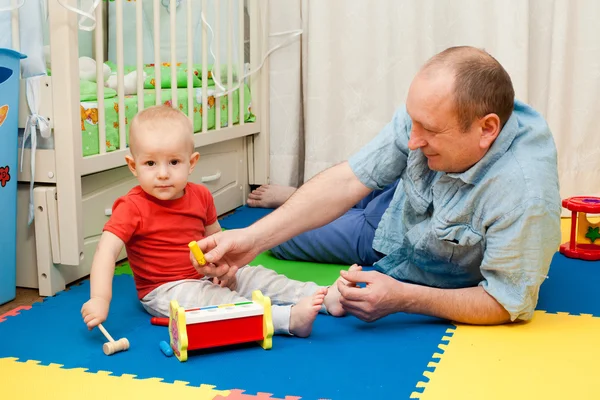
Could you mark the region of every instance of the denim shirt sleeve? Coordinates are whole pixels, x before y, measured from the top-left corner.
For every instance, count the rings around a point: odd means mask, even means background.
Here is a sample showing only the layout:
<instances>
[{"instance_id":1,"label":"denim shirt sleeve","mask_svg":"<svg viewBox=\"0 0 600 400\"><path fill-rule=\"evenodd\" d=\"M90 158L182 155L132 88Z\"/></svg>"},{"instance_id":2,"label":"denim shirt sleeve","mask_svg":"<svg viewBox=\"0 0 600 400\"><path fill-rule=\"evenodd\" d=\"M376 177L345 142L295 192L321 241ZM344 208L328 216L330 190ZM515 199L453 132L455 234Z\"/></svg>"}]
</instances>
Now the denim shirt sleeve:
<instances>
[{"instance_id":1,"label":"denim shirt sleeve","mask_svg":"<svg viewBox=\"0 0 600 400\"><path fill-rule=\"evenodd\" d=\"M379 133L376 137L349 159L349 164L354 173L363 184L372 189L382 189L387 185L392 183L400 177L406 168L408 155L409 151L408 146L408 140L412 126L412 122L406 111L405 106L398 108L392 119Z\"/></svg>"},{"instance_id":2,"label":"denim shirt sleeve","mask_svg":"<svg viewBox=\"0 0 600 400\"><path fill-rule=\"evenodd\" d=\"M494 222L489 228L486 234L487 247L481 267L481 272L484 280L479 284L508 311L512 320L528 320L532 318L534 309L537 303L540 287L547 276L551 260L560 243L560 209L538 198L520 205Z\"/></svg>"}]
</instances>

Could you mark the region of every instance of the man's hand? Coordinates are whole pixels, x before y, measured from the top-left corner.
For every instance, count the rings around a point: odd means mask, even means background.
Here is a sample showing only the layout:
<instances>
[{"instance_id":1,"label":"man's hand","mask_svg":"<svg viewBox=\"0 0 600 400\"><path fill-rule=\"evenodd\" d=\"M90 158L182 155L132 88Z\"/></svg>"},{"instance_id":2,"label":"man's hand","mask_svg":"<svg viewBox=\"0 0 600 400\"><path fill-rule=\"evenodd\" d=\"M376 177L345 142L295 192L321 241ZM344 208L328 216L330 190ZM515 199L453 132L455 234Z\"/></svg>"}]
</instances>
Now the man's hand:
<instances>
[{"instance_id":1,"label":"man's hand","mask_svg":"<svg viewBox=\"0 0 600 400\"><path fill-rule=\"evenodd\" d=\"M338 280L337 287L340 293L340 302L344 310L349 313L364 321L372 322L395 312L401 311L401 305L398 303L402 293L402 287L403 283L398 281L393 278L379 272L373 271L341 271L341 275L348 283ZM367 287L354 287L359 283L365 283Z\"/></svg>"},{"instance_id":2,"label":"man's hand","mask_svg":"<svg viewBox=\"0 0 600 400\"><path fill-rule=\"evenodd\" d=\"M510 321L510 314L490 295L481 286L455 289L442 289L402 282L379 272L371 271L367 272L359 271L341 271L341 276L347 283L340 279L337 283L337 287L340 293L340 303L345 311L364 321L371 322L393 313L400 312L427 315L467 324L490 325L502 324ZM362 282L366 283L366 287L362 288L353 286Z\"/></svg>"},{"instance_id":3,"label":"man's hand","mask_svg":"<svg viewBox=\"0 0 600 400\"><path fill-rule=\"evenodd\" d=\"M99 297L94 297L87 301L82 307L81 312L84 322L90 330L106 320L108 314L109 308L109 303L106 299Z\"/></svg>"},{"instance_id":4,"label":"man's hand","mask_svg":"<svg viewBox=\"0 0 600 400\"><path fill-rule=\"evenodd\" d=\"M214 234L198 241L198 245L203 252L207 263L203 266L199 265L190 252L190 258L193 265L200 274L210 277L215 278L229 286L231 282L235 282L235 275L238 269L246 265L258 255L259 250L253 237L247 229L235 229Z\"/></svg>"}]
</instances>

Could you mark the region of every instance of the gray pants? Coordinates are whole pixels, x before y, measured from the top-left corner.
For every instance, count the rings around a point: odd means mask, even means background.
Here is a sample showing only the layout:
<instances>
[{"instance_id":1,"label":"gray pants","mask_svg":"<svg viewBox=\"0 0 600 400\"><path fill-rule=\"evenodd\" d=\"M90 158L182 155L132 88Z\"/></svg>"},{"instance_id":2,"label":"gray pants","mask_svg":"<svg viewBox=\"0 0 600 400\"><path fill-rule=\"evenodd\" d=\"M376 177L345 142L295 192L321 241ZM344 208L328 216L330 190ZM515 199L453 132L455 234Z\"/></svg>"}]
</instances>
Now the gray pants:
<instances>
[{"instance_id":1,"label":"gray pants","mask_svg":"<svg viewBox=\"0 0 600 400\"><path fill-rule=\"evenodd\" d=\"M292 305L296 304L302 297L310 296L315 293L320 286L312 282L302 282L290 279L262 266L246 266L239 269L236 274L236 290L231 290L212 283L208 278L179 280L161 285L145 296L140 302L149 314L159 317L168 317L170 300L176 300L184 309L229 303L233 303L251 300L253 290L258 290L271 299L274 330L276 334L289 334L289 324Z\"/></svg>"}]
</instances>

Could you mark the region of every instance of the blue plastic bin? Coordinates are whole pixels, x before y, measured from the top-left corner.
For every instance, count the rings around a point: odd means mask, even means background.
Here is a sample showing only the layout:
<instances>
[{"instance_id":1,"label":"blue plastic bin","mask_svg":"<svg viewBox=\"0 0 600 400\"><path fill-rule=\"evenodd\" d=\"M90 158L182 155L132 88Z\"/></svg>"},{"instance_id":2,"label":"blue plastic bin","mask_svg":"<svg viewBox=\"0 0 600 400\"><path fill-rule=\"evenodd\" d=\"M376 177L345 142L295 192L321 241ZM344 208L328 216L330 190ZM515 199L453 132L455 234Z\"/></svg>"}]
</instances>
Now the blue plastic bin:
<instances>
[{"instance_id":1,"label":"blue plastic bin","mask_svg":"<svg viewBox=\"0 0 600 400\"><path fill-rule=\"evenodd\" d=\"M0 209L2 213L0 220L0 305L14 299L16 295L16 240L17 192L18 120L20 59L27 57L13 50L0 48Z\"/></svg>"}]
</instances>

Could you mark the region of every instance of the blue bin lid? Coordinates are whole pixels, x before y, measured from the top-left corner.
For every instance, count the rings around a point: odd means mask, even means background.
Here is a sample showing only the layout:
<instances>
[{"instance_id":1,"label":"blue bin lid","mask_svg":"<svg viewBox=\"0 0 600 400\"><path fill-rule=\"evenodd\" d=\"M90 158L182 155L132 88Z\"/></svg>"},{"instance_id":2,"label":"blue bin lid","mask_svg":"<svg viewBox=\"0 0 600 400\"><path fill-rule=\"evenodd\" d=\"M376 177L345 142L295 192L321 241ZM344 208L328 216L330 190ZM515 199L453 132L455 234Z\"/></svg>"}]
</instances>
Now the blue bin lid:
<instances>
[{"instance_id":1,"label":"blue bin lid","mask_svg":"<svg viewBox=\"0 0 600 400\"><path fill-rule=\"evenodd\" d=\"M11 49L5 48L0 48L0 55L6 55L22 59L27 58L27 56L26 55Z\"/></svg>"}]
</instances>

